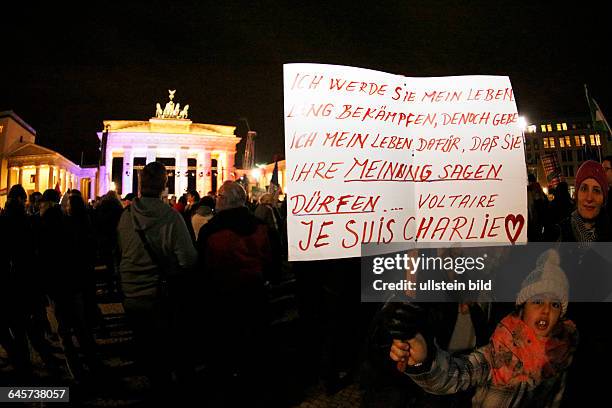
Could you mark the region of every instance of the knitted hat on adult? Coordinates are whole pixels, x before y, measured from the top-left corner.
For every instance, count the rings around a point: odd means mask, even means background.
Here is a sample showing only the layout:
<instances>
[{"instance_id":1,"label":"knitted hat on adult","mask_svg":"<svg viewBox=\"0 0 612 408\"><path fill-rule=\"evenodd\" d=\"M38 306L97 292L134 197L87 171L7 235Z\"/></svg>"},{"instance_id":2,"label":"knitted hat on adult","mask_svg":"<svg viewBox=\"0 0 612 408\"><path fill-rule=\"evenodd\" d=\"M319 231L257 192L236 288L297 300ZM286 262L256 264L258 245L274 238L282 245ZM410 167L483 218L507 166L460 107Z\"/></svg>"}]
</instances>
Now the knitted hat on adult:
<instances>
[{"instance_id":1,"label":"knitted hat on adult","mask_svg":"<svg viewBox=\"0 0 612 408\"><path fill-rule=\"evenodd\" d=\"M535 268L522 282L521 289L516 298L516 305L521 305L533 297L538 295L549 294L562 303L561 317L565 314L567 310L569 293L569 284L566 276L560 265L560 258L559 254L556 250L550 249L539 255Z\"/></svg>"},{"instance_id":2,"label":"knitted hat on adult","mask_svg":"<svg viewBox=\"0 0 612 408\"><path fill-rule=\"evenodd\" d=\"M605 172L602 165L597 162L592 160L588 160L583 163L579 168L576 174L575 182L576 190L580 189L580 184L585 180L589 178L595 179L599 184L603 193L604 197L604 203L607 199L608 189L608 184Z\"/></svg>"}]
</instances>

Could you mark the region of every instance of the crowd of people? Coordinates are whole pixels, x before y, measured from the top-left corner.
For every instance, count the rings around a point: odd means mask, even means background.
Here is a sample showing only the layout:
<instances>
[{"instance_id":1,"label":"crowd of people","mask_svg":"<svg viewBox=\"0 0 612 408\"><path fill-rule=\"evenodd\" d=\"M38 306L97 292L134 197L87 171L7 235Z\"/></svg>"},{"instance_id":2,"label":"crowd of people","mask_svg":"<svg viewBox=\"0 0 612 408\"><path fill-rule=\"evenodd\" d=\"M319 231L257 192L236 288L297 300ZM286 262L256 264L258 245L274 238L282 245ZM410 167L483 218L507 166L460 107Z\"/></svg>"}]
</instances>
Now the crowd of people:
<instances>
[{"instance_id":1,"label":"crowd of people","mask_svg":"<svg viewBox=\"0 0 612 408\"><path fill-rule=\"evenodd\" d=\"M217 192L202 197L194 190L172 201L162 197L168 181L164 165L154 162L146 165L139 176L139 195L127 194L122 200L113 190L88 205L78 190L71 190L62 196L54 189L28 196L21 185L12 186L0 219L0 342L13 366L16 385L32 381L31 348L35 350L53 375L67 370L76 382L98 377L106 370L97 350L95 330L102 320L96 301L96 265L102 265L109 291L119 293L136 342L136 360L149 379L154 393L197 382L197 368L202 365L215 377L232 380L251 398L270 384L264 384L269 364L269 286L279 281L287 264L286 206L272 192L261 196L257 205L252 205L242 185L226 180ZM605 389L604 368L607 342L612 341L612 330L600 321L600 304L573 304L569 301L572 285L564 271L570 268L609 273L609 263L586 245L580 245L568 260L552 249L541 255L523 280L514 305L475 303L418 304L412 303L360 304L359 259L297 262L289 266L297 281L296 294L302 329L297 340L304 368L321 377L328 392L335 392L358 376L365 390L363 407L464 406L553 406L580 399L579 386ZM608 242L611 237L608 194L612 181L611 156L601 163L585 161L577 172L573 200L564 181L546 193L531 175L527 189L529 242ZM49 339L55 334L46 314L52 304L64 359L59 358ZM457 394L451 397L431 394Z\"/></svg>"}]
</instances>

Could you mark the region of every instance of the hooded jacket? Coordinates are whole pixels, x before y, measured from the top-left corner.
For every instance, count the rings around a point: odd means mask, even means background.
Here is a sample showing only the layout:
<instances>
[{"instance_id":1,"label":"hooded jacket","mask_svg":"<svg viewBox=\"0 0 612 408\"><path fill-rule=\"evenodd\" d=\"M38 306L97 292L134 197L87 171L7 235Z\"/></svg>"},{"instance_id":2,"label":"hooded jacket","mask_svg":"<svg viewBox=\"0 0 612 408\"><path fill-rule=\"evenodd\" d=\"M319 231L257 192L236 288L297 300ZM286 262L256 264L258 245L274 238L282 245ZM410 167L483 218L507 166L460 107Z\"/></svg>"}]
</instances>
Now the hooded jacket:
<instances>
[{"instance_id":1,"label":"hooded jacket","mask_svg":"<svg viewBox=\"0 0 612 408\"><path fill-rule=\"evenodd\" d=\"M158 257L167 276L172 277L193 267L197 260L197 254L182 216L157 198L142 197L133 200L129 210L124 211L118 224L118 243L120 254L120 268L123 292L126 297L132 297L155 294L159 280L159 274L158 267L148 254L136 230L132 217L144 231L149 244Z\"/></svg>"}]
</instances>

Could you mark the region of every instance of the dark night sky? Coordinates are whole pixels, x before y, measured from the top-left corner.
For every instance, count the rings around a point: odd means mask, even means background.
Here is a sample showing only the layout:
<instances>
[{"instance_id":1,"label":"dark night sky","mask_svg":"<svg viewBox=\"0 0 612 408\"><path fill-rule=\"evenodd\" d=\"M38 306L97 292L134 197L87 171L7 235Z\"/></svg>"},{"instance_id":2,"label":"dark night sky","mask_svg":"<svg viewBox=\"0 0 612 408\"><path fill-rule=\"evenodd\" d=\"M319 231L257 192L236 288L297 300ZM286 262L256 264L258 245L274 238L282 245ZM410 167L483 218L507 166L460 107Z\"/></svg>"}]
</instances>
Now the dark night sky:
<instances>
[{"instance_id":1,"label":"dark night sky","mask_svg":"<svg viewBox=\"0 0 612 408\"><path fill-rule=\"evenodd\" d=\"M56 149L78 163L82 150L88 163L97 162L98 132L104 119L146 120L153 115L155 103L166 104L168 89L177 89L175 101L190 106L190 118L195 122L237 125L240 117L247 118L251 128L257 131L256 161L268 162L283 149L282 64L290 62L314 62L356 66L411 76L430 76L478 74L509 75L515 89L519 111L530 120L588 113L582 85L586 83L608 117L612 115L612 95L606 13L583 1L580 6L554 8L537 4L490 0L466 6L457 1L428 1L421 7L410 1L382 2L361 6L359 2L331 2L316 7L313 2L245 2L248 6L223 1L163 2L140 2L84 8L49 5L4 11L2 53L0 68L0 110L12 109L38 131L38 143ZM243 125L237 129L239 137L245 133Z\"/></svg>"}]
</instances>

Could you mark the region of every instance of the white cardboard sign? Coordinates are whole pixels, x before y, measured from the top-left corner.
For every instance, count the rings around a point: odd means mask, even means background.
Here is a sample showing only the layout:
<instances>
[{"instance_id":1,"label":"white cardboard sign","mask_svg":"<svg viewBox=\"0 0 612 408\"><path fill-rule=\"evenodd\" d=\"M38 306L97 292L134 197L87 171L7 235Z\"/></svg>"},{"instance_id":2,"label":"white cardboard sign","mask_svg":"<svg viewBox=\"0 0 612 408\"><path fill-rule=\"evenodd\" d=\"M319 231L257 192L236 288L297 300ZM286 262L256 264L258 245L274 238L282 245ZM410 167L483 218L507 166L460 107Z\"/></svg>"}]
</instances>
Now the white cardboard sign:
<instances>
[{"instance_id":1,"label":"white cardboard sign","mask_svg":"<svg viewBox=\"0 0 612 408\"><path fill-rule=\"evenodd\" d=\"M513 244L526 242L526 175L523 140L512 88L508 76L477 76L413 78L353 67L313 64L286 64L284 68L284 103L289 251L290 260L310 260L361 256L361 244L377 245L383 253L388 243L404 243L408 246L432 246L436 247Z\"/></svg>"}]
</instances>

